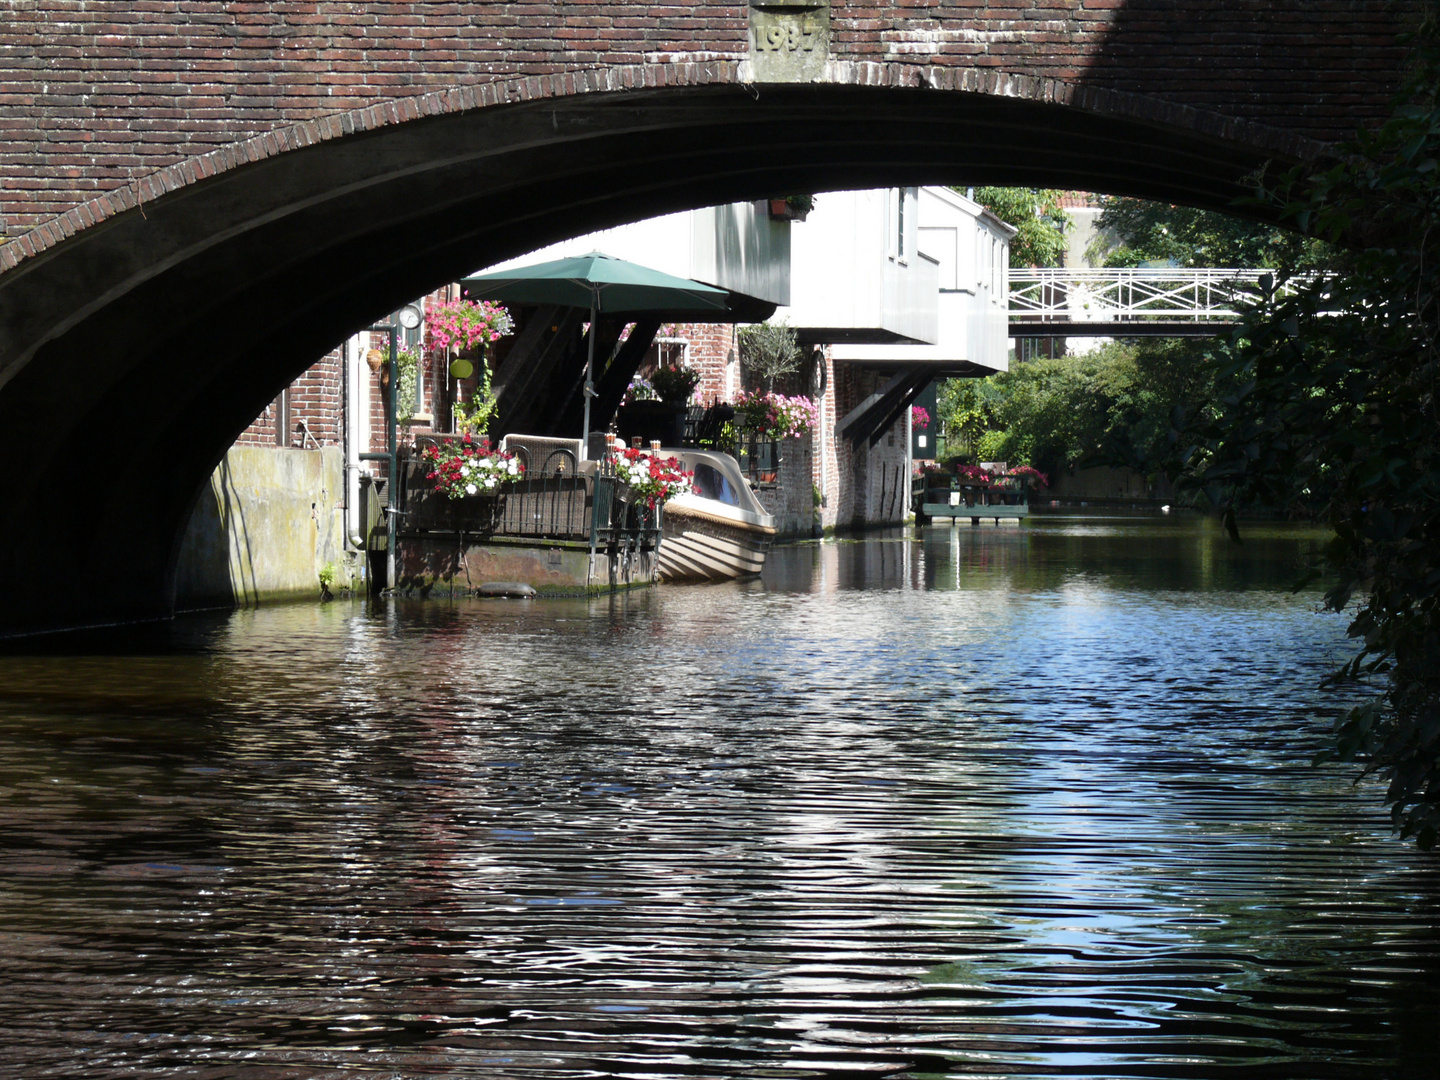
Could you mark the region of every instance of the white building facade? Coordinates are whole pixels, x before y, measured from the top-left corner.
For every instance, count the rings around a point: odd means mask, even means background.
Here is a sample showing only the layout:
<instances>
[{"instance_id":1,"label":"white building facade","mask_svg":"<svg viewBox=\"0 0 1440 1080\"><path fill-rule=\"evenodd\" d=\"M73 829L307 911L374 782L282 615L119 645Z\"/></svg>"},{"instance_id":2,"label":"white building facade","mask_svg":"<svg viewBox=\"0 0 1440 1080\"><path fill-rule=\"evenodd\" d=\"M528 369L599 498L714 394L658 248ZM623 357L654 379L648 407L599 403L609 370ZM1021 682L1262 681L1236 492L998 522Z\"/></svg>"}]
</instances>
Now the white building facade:
<instances>
[{"instance_id":1,"label":"white building facade","mask_svg":"<svg viewBox=\"0 0 1440 1080\"><path fill-rule=\"evenodd\" d=\"M814 453L815 488L820 498L819 522L826 527L859 527L900 523L908 510L909 478L912 472L910 406L937 378L982 376L1008 368L1007 325L1009 242L1015 230L967 197L947 188L924 187L821 194L811 215L792 237L792 304L775 314L795 328L801 341L824 348L827 393L821 400L821 426Z\"/></svg>"}]
</instances>

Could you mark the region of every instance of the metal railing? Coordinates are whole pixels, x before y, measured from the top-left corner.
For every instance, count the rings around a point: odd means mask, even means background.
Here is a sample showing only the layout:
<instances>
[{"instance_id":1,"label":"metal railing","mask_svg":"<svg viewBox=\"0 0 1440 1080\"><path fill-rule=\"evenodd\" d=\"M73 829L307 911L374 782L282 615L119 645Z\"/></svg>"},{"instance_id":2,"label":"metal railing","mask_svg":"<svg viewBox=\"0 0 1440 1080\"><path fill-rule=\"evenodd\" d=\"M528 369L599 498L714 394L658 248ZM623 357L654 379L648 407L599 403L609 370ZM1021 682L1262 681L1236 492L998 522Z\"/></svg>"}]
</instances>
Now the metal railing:
<instances>
[{"instance_id":1,"label":"metal railing","mask_svg":"<svg viewBox=\"0 0 1440 1080\"><path fill-rule=\"evenodd\" d=\"M685 435L682 445L687 448L712 450L729 454L736 459L744 476L753 484L776 483L781 463L779 444L736 422L736 409L727 403L708 406L692 406L687 409Z\"/></svg>"},{"instance_id":2,"label":"metal railing","mask_svg":"<svg viewBox=\"0 0 1440 1080\"><path fill-rule=\"evenodd\" d=\"M1119 268L1099 269L1044 268L1010 271L1009 316L1010 324L1057 322L1231 322L1238 318L1240 301L1251 299L1275 277L1273 271L1258 269L1212 268ZM1283 288L1292 288L1304 278L1295 278Z\"/></svg>"},{"instance_id":3,"label":"metal railing","mask_svg":"<svg viewBox=\"0 0 1440 1080\"><path fill-rule=\"evenodd\" d=\"M777 441L760 437L753 432L741 430L738 435L732 454L738 462L741 472L753 485L777 483L782 462Z\"/></svg>"},{"instance_id":4,"label":"metal railing","mask_svg":"<svg viewBox=\"0 0 1440 1080\"><path fill-rule=\"evenodd\" d=\"M568 457L550 463L561 468L530 467L522 477L504 482L488 493L455 500L433 489L425 477L426 467L415 455L406 459L401 470L401 531L405 534L461 534L480 539L499 538L544 541L588 541L592 547L607 548L616 544L645 550L658 544L661 525L660 515L632 499L608 458L576 474ZM416 442L445 442L444 436L425 436Z\"/></svg>"},{"instance_id":5,"label":"metal railing","mask_svg":"<svg viewBox=\"0 0 1440 1080\"><path fill-rule=\"evenodd\" d=\"M686 409L685 430L682 445L689 448L715 449L730 452L730 448L724 444L723 432L727 423L733 424L735 408L727 404L716 404L709 406L691 406Z\"/></svg>"}]
</instances>

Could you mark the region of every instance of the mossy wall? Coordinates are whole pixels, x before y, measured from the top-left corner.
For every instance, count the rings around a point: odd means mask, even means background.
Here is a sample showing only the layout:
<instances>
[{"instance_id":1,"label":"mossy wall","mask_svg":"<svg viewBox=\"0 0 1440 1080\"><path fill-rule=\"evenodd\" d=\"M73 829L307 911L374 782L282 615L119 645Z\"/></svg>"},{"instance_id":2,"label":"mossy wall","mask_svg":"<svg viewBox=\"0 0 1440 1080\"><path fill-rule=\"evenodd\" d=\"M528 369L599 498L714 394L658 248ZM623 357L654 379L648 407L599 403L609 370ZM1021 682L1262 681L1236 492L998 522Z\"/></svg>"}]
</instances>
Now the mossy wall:
<instances>
[{"instance_id":1,"label":"mossy wall","mask_svg":"<svg viewBox=\"0 0 1440 1080\"><path fill-rule=\"evenodd\" d=\"M181 543L176 576L176 610L255 603L263 600L320 595L319 571L330 562L337 568L335 587L349 585L352 561L347 558L343 535L343 457L339 447L304 450L237 446L229 450L197 503Z\"/></svg>"}]
</instances>

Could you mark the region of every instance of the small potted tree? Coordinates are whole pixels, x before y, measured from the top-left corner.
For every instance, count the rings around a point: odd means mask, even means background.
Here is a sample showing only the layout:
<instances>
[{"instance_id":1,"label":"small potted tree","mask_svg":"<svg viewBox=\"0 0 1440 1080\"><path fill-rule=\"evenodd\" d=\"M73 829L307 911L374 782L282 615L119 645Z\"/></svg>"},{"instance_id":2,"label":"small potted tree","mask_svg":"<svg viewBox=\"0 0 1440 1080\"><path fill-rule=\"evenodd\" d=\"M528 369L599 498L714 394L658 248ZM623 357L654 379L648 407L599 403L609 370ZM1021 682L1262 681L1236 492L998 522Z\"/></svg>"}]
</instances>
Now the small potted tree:
<instances>
[{"instance_id":1,"label":"small potted tree","mask_svg":"<svg viewBox=\"0 0 1440 1080\"><path fill-rule=\"evenodd\" d=\"M776 379L799 371L803 356L795 330L783 322L757 324L742 328L736 336L746 380L757 389L742 394L737 400L735 424L740 443L737 454L747 474L758 481L773 481L777 479L780 460L778 443L783 439L801 437L813 427L813 403L805 397L788 397L773 391Z\"/></svg>"}]
</instances>

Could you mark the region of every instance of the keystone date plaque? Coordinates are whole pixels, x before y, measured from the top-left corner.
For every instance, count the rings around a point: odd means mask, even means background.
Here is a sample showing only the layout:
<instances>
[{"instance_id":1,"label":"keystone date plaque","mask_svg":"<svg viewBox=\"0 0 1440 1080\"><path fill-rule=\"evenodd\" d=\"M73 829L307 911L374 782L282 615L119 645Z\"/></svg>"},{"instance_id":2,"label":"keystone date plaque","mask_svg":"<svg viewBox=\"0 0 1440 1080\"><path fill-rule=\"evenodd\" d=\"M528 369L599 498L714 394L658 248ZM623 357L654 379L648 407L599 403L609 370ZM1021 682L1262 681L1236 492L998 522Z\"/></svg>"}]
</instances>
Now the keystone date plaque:
<instances>
[{"instance_id":1,"label":"keystone date plaque","mask_svg":"<svg viewBox=\"0 0 1440 1080\"><path fill-rule=\"evenodd\" d=\"M757 0L749 6L750 56L756 81L783 82L808 81L822 77L829 52L830 36L830 3L813 0Z\"/></svg>"}]
</instances>

